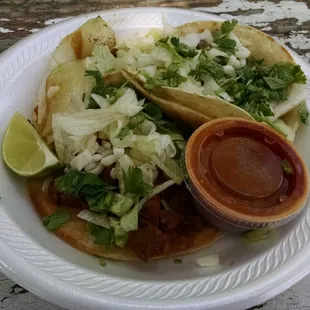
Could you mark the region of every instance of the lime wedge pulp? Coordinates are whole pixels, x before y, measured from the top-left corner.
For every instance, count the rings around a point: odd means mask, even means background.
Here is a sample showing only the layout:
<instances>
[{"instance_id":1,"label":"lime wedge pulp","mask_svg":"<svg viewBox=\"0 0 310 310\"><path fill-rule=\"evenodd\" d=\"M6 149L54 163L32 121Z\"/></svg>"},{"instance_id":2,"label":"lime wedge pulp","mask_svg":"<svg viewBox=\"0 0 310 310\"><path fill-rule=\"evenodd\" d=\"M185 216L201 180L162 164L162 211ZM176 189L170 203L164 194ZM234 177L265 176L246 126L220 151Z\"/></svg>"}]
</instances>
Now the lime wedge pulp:
<instances>
[{"instance_id":1,"label":"lime wedge pulp","mask_svg":"<svg viewBox=\"0 0 310 310\"><path fill-rule=\"evenodd\" d=\"M36 131L23 115L17 112L12 118L6 130L2 144L2 157L7 166L17 174L22 176L29 177L46 175L52 171L61 167L61 164L54 154L49 149Z\"/></svg>"}]
</instances>

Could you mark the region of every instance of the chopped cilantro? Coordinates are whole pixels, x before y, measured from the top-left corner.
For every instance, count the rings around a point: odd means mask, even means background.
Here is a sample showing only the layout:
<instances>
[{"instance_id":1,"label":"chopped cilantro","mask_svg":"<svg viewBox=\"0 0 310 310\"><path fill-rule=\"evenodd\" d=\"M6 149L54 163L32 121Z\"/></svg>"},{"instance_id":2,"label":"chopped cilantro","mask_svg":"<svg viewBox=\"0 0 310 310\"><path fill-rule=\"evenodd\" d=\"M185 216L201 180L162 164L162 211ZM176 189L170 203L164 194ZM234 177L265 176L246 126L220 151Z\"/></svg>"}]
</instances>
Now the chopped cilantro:
<instances>
[{"instance_id":1,"label":"chopped cilantro","mask_svg":"<svg viewBox=\"0 0 310 310\"><path fill-rule=\"evenodd\" d=\"M190 58L192 58L196 56L197 55L197 51L194 51L196 50L191 48L187 45L179 42L179 38L175 37L172 37L170 40L171 44L175 47L176 52L183 57Z\"/></svg>"},{"instance_id":2,"label":"chopped cilantro","mask_svg":"<svg viewBox=\"0 0 310 310\"><path fill-rule=\"evenodd\" d=\"M221 30L222 34L228 35L229 33L233 31L235 27L238 23L238 21L233 19L234 20L228 21L228 20L223 22L221 25Z\"/></svg>"},{"instance_id":3,"label":"chopped cilantro","mask_svg":"<svg viewBox=\"0 0 310 310\"><path fill-rule=\"evenodd\" d=\"M234 54L236 44L235 40L229 39L228 36L233 30L237 24L238 23L235 19L231 21L227 21L223 22L221 26L220 31L215 31L213 34L214 39L214 43L217 44L219 49L230 54Z\"/></svg>"},{"instance_id":4,"label":"chopped cilantro","mask_svg":"<svg viewBox=\"0 0 310 310\"><path fill-rule=\"evenodd\" d=\"M111 229L107 229L103 227L96 225L92 223L88 223L88 229L90 233L91 234L95 237L94 242L94 244L103 245L112 245L114 242L114 234L112 230Z\"/></svg>"},{"instance_id":5,"label":"chopped cilantro","mask_svg":"<svg viewBox=\"0 0 310 310\"><path fill-rule=\"evenodd\" d=\"M219 49L226 52L234 53L236 44L235 40L224 38L216 41L216 44L218 44Z\"/></svg>"},{"instance_id":6,"label":"chopped cilantro","mask_svg":"<svg viewBox=\"0 0 310 310\"><path fill-rule=\"evenodd\" d=\"M88 194L92 195L104 191L109 191L115 188L109 184L102 181L99 176L92 173L83 172L79 171L71 170L69 172L61 176L54 181L59 191L64 193L70 195L78 196Z\"/></svg>"},{"instance_id":7,"label":"chopped cilantro","mask_svg":"<svg viewBox=\"0 0 310 310\"><path fill-rule=\"evenodd\" d=\"M238 78L234 78L222 79L210 73L214 78L222 89L224 89L234 101L233 103L239 106L252 114L260 115L264 117L273 115L273 113L269 103L271 101L282 101L287 99L288 91L288 87L294 83L301 83L305 82L304 75L299 66L289 63L278 63L267 69L262 66L264 60L259 60L249 59L247 65L237 70L236 70ZM200 63L197 67L199 68Z\"/></svg>"},{"instance_id":8,"label":"chopped cilantro","mask_svg":"<svg viewBox=\"0 0 310 310\"><path fill-rule=\"evenodd\" d=\"M184 58L177 52L175 48L170 41L168 37L161 39L158 41L157 41L155 45L163 48L172 53L174 57L174 61L179 63L184 61Z\"/></svg>"},{"instance_id":9,"label":"chopped cilantro","mask_svg":"<svg viewBox=\"0 0 310 310\"><path fill-rule=\"evenodd\" d=\"M142 171L140 168L136 167L130 166L127 171L127 172L123 171L123 178L124 182L125 192L128 193L134 194L140 197L145 196L147 196L150 192L152 188L152 186L151 185L144 182L143 177Z\"/></svg>"},{"instance_id":10,"label":"chopped cilantro","mask_svg":"<svg viewBox=\"0 0 310 310\"><path fill-rule=\"evenodd\" d=\"M111 208L114 202L115 197L115 193L111 191L107 192L103 191L99 193L94 195L92 195L88 194L84 195L89 207L89 210L95 212L103 213Z\"/></svg>"},{"instance_id":11,"label":"chopped cilantro","mask_svg":"<svg viewBox=\"0 0 310 310\"><path fill-rule=\"evenodd\" d=\"M106 266L106 262L104 258L101 258L99 262L100 266L105 267Z\"/></svg>"},{"instance_id":12,"label":"chopped cilantro","mask_svg":"<svg viewBox=\"0 0 310 310\"><path fill-rule=\"evenodd\" d=\"M301 122L307 125L308 124L309 112L305 101L300 104L299 105L297 109L298 109L298 111L300 118Z\"/></svg>"},{"instance_id":13,"label":"chopped cilantro","mask_svg":"<svg viewBox=\"0 0 310 310\"><path fill-rule=\"evenodd\" d=\"M261 229L259 230L252 230L242 233L241 238L241 242L245 243L246 244L251 244L264 241L265 240L275 235L273 230Z\"/></svg>"},{"instance_id":14,"label":"chopped cilantro","mask_svg":"<svg viewBox=\"0 0 310 310\"><path fill-rule=\"evenodd\" d=\"M171 134L179 132L179 131L175 123L165 119L161 111L160 107L155 104L149 102L145 104L143 113L147 119L154 123L156 127L156 131L161 134Z\"/></svg>"},{"instance_id":15,"label":"chopped cilantro","mask_svg":"<svg viewBox=\"0 0 310 310\"><path fill-rule=\"evenodd\" d=\"M261 122L266 124L273 129L286 138L287 138L287 134L282 131L281 128L271 121L266 117L259 115L252 114L251 116L256 120L256 121Z\"/></svg>"},{"instance_id":16,"label":"chopped cilantro","mask_svg":"<svg viewBox=\"0 0 310 310\"><path fill-rule=\"evenodd\" d=\"M187 79L176 72L168 71L167 71L163 73L162 77L148 78L145 83L144 86L147 90L151 90L155 87L158 86L177 87L183 82L185 82Z\"/></svg>"},{"instance_id":17,"label":"chopped cilantro","mask_svg":"<svg viewBox=\"0 0 310 310\"><path fill-rule=\"evenodd\" d=\"M145 104L144 109L145 113L153 120L158 120L162 119L163 115L161 110L159 106L155 104L149 102Z\"/></svg>"},{"instance_id":18,"label":"chopped cilantro","mask_svg":"<svg viewBox=\"0 0 310 310\"><path fill-rule=\"evenodd\" d=\"M119 87L113 87L105 85L104 81L101 75L100 71L92 70L88 70L87 72L86 70L86 75L94 76L96 79L96 86L92 89L91 93L96 94L108 99L111 104L114 104L124 93L124 87L130 82L128 81L127 81ZM96 109L100 108L93 98L90 98L88 109Z\"/></svg>"},{"instance_id":19,"label":"chopped cilantro","mask_svg":"<svg viewBox=\"0 0 310 310\"><path fill-rule=\"evenodd\" d=\"M132 117L127 125L124 127L122 129L118 135L117 137L122 140L141 124L146 119L146 115L142 112L139 112L139 113Z\"/></svg>"},{"instance_id":20,"label":"chopped cilantro","mask_svg":"<svg viewBox=\"0 0 310 310\"><path fill-rule=\"evenodd\" d=\"M61 209L59 209L49 216L47 216L43 217L43 222L44 226L46 226L48 230L53 231L57 229L62 225L68 221L70 220L71 216L69 212L65 210Z\"/></svg>"},{"instance_id":21,"label":"chopped cilantro","mask_svg":"<svg viewBox=\"0 0 310 310\"><path fill-rule=\"evenodd\" d=\"M203 75L210 75L216 79L224 78L225 74L223 68L223 67L213 60L210 60L205 57L207 56L203 57L202 58L198 64L195 69L190 71L189 75L194 76L195 80L199 80L201 79Z\"/></svg>"},{"instance_id":22,"label":"chopped cilantro","mask_svg":"<svg viewBox=\"0 0 310 310\"><path fill-rule=\"evenodd\" d=\"M283 172L288 175L290 175L294 174L294 173L293 169L291 165L288 161L289 160L283 159L285 160L282 160L281 164Z\"/></svg>"},{"instance_id":23,"label":"chopped cilantro","mask_svg":"<svg viewBox=\"0 0 310 310\"><path fill-rule=\"evenodd\" d=\"M86 70L85 72L85 76L92 76L96 79L96 83L98 84L102 83L103 78L102 77L101 72L98 70Z\"/></svg>"},{"instance_id":24,"label":"chopped cilantro","mask_svg":"<svg viewBox=\"0 0 310 310\"><path fill-rule=\"evenodd\" d=\"M71 170L69 172L61 176L55 180L56 186L59 191L68 195L71 195L83 198L87 201L90 210L96 212L103 212L111 207L113 202L114 197L114 193L111 191L115 188L108 183L102 181L99 176L92 173L83 172Z\"/></svg>"}]
</instances>

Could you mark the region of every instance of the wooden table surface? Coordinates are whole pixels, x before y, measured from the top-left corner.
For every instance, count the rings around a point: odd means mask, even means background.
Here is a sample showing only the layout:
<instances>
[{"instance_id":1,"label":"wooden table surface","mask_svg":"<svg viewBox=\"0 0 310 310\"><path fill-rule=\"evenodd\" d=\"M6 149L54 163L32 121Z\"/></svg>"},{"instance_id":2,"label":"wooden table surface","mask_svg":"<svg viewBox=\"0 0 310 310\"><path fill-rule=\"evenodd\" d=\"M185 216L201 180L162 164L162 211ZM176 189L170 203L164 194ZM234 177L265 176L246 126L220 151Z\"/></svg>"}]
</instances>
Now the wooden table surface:
<instances>
[{"instance_id":1,"label":"wooden table surface","mask_svg":"<svg viewBox=\"0 0 310 310\"><path fill-rule=\"evenodd\" d=\"M142 1L132 0L120 0L116 1L108 0L0 0L0 53L24 37L60 20L81 14L100 10L140 6L153 6L185 8L199 10L220 15L226 18L234 18L243 23L249 24L262 30L271 35L279 38L281 42L287 45L308 61L310 60L310 0L285 1L273 0L274 1L236 0L185 0L181 1L147 0ZM42 300L28 292L0 274L0 308L9 310L36 309L60 310L60 308ZM294 309L299 310L310 309L309 289L310 277L281 295L256 309L269 310L289 310Z\"/></svg>"}]
</instances>

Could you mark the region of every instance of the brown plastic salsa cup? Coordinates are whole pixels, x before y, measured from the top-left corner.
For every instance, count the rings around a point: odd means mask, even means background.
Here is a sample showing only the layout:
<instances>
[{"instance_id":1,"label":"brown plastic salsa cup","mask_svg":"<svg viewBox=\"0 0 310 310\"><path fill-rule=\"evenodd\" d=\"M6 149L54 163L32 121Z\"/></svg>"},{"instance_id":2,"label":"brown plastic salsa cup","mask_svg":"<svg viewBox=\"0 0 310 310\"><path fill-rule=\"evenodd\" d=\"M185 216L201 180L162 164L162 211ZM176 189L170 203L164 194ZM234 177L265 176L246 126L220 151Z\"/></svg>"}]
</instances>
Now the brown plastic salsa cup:
<instances>
[{"instance_id":1,"label":"brown plastic salsa cup","mask_svg":"<svg viewBox=\"0 0 310 310\"><path fill-rule=\"evenodd\" d=\"M236 232L245 231L251 229L267 229L279 227L289 222L301 212L306 202L308 191L308 171L305 163L291 143L282 136L266 126L257 122L234 118L221 118L207 123L198 128L190 138L186 148L182 169L185 174L186 184L196 199L197 203L197 208L203 217L217 227L225 231Z\"/></svg>"}]
</instances>

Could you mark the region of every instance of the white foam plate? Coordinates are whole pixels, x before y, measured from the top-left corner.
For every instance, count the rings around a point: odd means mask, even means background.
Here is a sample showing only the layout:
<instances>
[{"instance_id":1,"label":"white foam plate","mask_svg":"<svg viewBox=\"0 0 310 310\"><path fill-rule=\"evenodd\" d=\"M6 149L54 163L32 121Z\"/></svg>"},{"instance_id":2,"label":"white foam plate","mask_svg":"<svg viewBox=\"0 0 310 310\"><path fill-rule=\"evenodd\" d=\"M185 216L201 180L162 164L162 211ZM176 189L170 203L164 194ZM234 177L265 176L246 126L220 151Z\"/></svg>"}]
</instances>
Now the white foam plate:
<instances>
[{"instance_id":1,"label":"white foam plate","mask_svg":"<svg viewBox=\"0 0 310 310\"><path fill-rule=\"evenodd\" d=\"M25 182L8 171L1 161L0 166L0 265L0 271L35 294L54 303L70 309L158 309L222 309L239 310L264 302L285 290L310 272L310 246L309 242L310 230L310 210L307 206L302 215L295 221L277 231L275 238L259 244L248 246L241 243L238 236L227 236L213 246L197 253L183 257L183 263L179 265L174 264L172 259L144 264L116 262L109 262L105 268L100 267L98 259L77 251L46 230L35 213L26 194ZM177 25L196 20L220 20L218 16L197 12L177 9L159 8L137 8L98 12L81 16L56 24L28 37L1 55L0 60L0 132L1 140L10 119L17 110L30 117L35 97L51 53L63 37L74 30L88 19L100 15L113 27L118 37L131 36L135 33L146 33L151 27L162 27L162 12L170 24ZM310 128L302 127L298 134L296 145L308 164L310 163ZM195 265L195 257L215 253L219 254L222 266L215 268L203 268ZM295 58L306 73L310 77L310 67L294 54Z\"/></svg>"}]
</instances>

